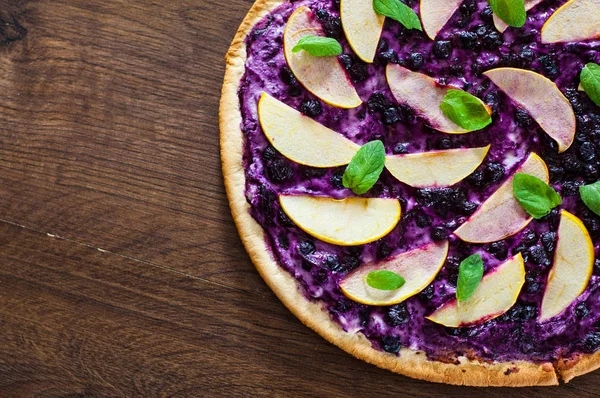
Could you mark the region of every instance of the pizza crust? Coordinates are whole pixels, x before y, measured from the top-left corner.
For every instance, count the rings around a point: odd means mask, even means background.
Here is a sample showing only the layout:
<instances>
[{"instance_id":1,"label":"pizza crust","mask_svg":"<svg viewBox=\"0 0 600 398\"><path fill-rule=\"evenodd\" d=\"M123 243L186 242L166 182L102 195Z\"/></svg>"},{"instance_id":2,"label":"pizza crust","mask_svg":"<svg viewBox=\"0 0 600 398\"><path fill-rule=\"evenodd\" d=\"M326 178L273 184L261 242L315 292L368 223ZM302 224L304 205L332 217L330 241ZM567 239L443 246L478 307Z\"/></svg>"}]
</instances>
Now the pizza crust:
<instances>
[{"instance_id":1,"label":"pizza crust","mask_svg":"<svg viewBox=\"0 0 600 398\"><path fill-rule=\"evenodd\" d=\"M245 70L246 50L245 39L255 24L286 0L257 0L242 23L226 56L227 65L223 87L219 113L221 157L226 190L233 217L245 247L261 276L288 309L307 326L314 330L327 340L360 359L380 367L412 378L447 384L475 386L529 386L558 385L558 372L567 381L576 376L600 367L600 353L580 357L575 364L555 368L552 363L536 363L521 361L487 363L461 357L458 365L429 360L424 352L402 348L399 356L376 350L364 335L347 333L331 319L321 304L307 300L301 293L295 279L289 273L282 269L272 255L267 243L263 229L251 216L245 194L245 171L242 164L244 137L240 127L242 122L238 92Z\"/></svg>"}]
</instances>

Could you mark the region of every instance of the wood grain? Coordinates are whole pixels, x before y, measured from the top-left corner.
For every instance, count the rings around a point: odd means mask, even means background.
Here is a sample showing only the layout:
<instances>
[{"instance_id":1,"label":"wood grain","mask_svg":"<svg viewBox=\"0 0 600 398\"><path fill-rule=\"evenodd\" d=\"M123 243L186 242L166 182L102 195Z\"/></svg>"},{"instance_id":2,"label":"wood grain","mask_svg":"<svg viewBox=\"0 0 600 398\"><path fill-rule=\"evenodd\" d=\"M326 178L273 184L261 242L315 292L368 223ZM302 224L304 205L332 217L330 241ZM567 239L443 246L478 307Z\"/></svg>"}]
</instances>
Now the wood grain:
<instances>
[{"instance_id":1,"label":"wood grain","mask_svg":"<svg viewBox=\"0 0 600 398\"><path fill-rule=\"evenodd\" d=\"M33 397L361 396L456 397L474 394L482 390L435 385L401 377L358 361L324 341L290 315L259 278L244 251L231 220L222 184L218 148L217 108L224 64L222 56L252 1L182 0L175 1L125 0L0 0L0 315L0 397ZM590 397L600 395L600 372L555 389L485 390L488 397Z\"/></svg>"}]
</instances>

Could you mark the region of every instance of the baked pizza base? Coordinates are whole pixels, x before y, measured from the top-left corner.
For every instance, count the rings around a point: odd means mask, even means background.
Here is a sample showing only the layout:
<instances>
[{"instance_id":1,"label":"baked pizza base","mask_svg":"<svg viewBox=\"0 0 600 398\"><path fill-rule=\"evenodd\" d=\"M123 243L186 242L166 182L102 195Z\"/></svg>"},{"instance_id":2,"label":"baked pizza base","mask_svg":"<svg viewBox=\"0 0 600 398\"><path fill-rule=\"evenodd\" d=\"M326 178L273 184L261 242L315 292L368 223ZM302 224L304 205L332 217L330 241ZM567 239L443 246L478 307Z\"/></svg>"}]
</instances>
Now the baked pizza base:
<instances>
[{"instance_id":1,"label":"baked pizza base","mask_svg":"<svg viewBox=\"0 0 600 398\"><path fill-rule=\"evenodd\" d=\"M348 333L332 320L321 304L307 300L301 293L296 280L279 265L269 249L263 228L251 217L245 194L246 185L243 158L244 136L241 130L242 116L240 110L238 91L245 71L246 51L245 39L255 25L286 0L257 0L243 21L226 56L227 64L219 111L221 158L226 190L234 220L244 245L260 275L288 309L305 324L333 344L360 359L380 367L412 378L447 384L475 386L531 386L558 385L560 376L566 382L579 375L587 373L600 367L600 353L559 360L557 364L549 363L536 363L524 361L496 362L491 363L460 357L458 365L429 360L424 352L404 348L396 355L376 350L365 336L359 333Z\"/></svg>"}]
</instances>

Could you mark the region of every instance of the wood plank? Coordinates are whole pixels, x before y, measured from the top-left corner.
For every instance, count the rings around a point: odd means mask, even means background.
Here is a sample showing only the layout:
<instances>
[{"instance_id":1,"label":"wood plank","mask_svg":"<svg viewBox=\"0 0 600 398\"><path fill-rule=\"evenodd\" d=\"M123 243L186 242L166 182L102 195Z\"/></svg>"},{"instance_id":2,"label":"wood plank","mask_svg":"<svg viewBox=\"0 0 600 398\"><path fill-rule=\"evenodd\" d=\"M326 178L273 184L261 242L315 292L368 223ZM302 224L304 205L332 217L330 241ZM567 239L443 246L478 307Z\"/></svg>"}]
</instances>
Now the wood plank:
<instances>
[{"instance_id":1,"label":"wood plank","mask_svg":"<svg viewBox=\"0 0 600 398\"><path fill-rule=\"evenodd\" d=\"M410 397L459 397L482 390L431 384L402 377L361 362L330 345L298 322L271 294L262 296L208 282L81 245L7 224L0 224L0 340L0 396L146 396L357 396L394 394ZM579 384L595 392L599 374L583 377L582 382L552 390L564 397L596 396L576 388ZM510 389L511 397L547 397L550 389ZM486 390L488 397L503 397L509 389Z\"/></svg>"},{"instance_id":2,"label":"wood plank","mask_svg":"<svg viewBox=\"0 0 600 398\"><path fill-rule=\"evenodd\" d=\"M21 1L0 0L1 19L12 24L2 32L21 30L21 36L0 37L0 170L0 218L120 254L162 264L190 274L240 288L265 293L262 283L249 265L232 223L222 184L218 146L217 111L224 64L223 55L250 2L190 1L165 2L143 1Z\"/></svg>"},{"instance_id":3,"label":"wood plank","mask_svg":"<svg viewBox=\"0 0 600 398\"><path fill-rule=\"evenodd\" d=\"M302 325L271 295L260 296L236 289L228 288L101 251L6 224L0 224L0 250L3 265L0 269L0 375L0 396L34 395L55 396L82 394L89 396L191 396L221 395L236 396L261 395L358 396L394 393L409 396L459 396L465 391L480 391L426 383L398 376L354 359L329 344ZM547 389L514 390L514 396L542 397L547 395ZM564 396L593 396L569 387L557 389ZM504 390L490 390L490 397L501 397Z\"/></svg>"}]
</instances>

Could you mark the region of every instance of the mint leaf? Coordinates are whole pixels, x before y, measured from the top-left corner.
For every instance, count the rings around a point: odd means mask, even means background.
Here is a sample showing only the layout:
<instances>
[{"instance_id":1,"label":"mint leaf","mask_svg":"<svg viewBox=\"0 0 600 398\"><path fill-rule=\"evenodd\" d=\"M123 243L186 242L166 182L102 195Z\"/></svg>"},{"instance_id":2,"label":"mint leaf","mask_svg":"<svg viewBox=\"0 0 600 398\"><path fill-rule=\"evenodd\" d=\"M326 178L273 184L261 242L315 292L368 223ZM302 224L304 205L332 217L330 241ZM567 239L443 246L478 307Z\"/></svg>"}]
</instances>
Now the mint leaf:
<instances>
[{"instance_id":1,"label":"mint leaf","mask_svg":"<svg viewBox=\"0 0 600 398\"><path fill-rule=\"evenodd\" d=\"M545 182L534 176L521 173L517 173L513 179L513 191L517 200L526 212L534 218L539 219L549 214L551 210L562 203L562 199L556 191Z\"/></svg>"},{"instance_id":2,"label":"mint leaf","mask_svg":"<svg viewBox=\"0 0 600 398\"><path fill-rule=\"evenodd\" d=\"M458 280L457 284L456 297L458 301L466 301L472 296L479 284L483 276L484 268L482 257L478 254L473 254L461 262L459 266Z\"/></svg>"},{"instance_id":3,"label":"mint leaf","mask_svg":"<svg viewBox=\"0 0 600 398\"><path fill-rule=\"evenodd\" d=\"M395 290L401 288L405 283L405 279L397 273L391 271L383 270L376 270L378 271L373 271L368 274L366 280L367 284L372 287L379 290Z\"/></svg>"},{"instance_id":4,"label":"mint leaf","mask_svg":"<svg viewBox=\"0 0 600 398\"><path fill-rule=\"evenodd\" d=\"M342 54L343 50L339 42L332 38L308 35L301 38L291 51L295 53L303 50L307 52L311 55L320 57L335 56Z\"/></svg>"},{"instance_id":5,"label":"mint leaf","mask_svg":"<svg viewBox=\"0 0 600 398\"><path fill-rule=\"evenodd\" d=\"M525 23L527 18L524 0L487 0L490 6L495 14L508 25L514 27L522 27Z\"/></svg>"},{"instance_id":6,"label":"mint leaf","mask_svg":"<svg viewBox=\"0 0 600 398\"><path fill-rule=\"evenodd\" d=\"M363 145L354 156L345 171L342 180L344 187L352 189L355 194L359 195L363 194L373 187L379 178L385 163L385 149L382 141L376 140Z\"/></svg>"},{"instance_id":7,"label":"mint leaf","mask_svg":"<svg viewBox=\"0 0 600 398\"><path fill-rule=\"evenodd\" d=\"M587 207L595 213L595 214L600 215L600 181L589 185L581 186L579 189L581 198Z\"/></svg>"},{"instance_id":8,"label":"mint leaf","mask_svg":"<svg viewBox=\"0 0 600 398\"><path fill-rule=\"evenodd\" d=\"M595 103L600 106L600 65L593 63L589 63L582 69L580 77L581 83L584 90L592 100Z\"/></svg>"},{"instance_id":9,"label":"mint leaf","mask_svg":"<svg viewBox=\"0 0 600 398\"><path fill-rule=\"evenodd\" d=\"M481 130L492 122L491 116L482 101L470 94L462 90L450 89L445 96L440 107L445 116L462 128L471 131Z\"/></svg>"},{"instance_id":10,"label":"mint leaf","mask_svg":"<svg viewBox=\"0 0 600 398\"><path fill-rule=\"evenodd\" d=\"M411 8L397 0L373 0L373 8L376 13L393 19L401 23L406 29L416 29L422 31L422 27L419 18Z\"/></svg>"}]
</instances>

